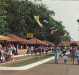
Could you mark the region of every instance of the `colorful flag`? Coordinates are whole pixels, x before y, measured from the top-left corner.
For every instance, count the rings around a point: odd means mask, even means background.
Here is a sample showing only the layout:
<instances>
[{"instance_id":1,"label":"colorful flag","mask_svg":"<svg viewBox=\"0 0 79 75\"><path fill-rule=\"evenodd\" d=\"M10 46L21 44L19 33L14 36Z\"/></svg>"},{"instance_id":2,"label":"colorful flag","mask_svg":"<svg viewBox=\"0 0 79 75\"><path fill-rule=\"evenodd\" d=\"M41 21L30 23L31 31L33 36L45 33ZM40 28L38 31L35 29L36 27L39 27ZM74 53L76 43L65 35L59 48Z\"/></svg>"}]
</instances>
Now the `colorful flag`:
<instances>
[{"instance_id":1,"label":"colorful flag","mask_svg":"<svg viewBox=\"0 0 79 75\"><path fill-rule=\"evenodd\" d=\"M39 23L41 22L37 20L37 22L41 28L43 25L44 24Z\"/></svg>"},{"instance_id":2,"label":"colorful flag","mask_svg":"<svg viewBox=\"0 0 79 75\"><path fill-rule=\"evenodd\" d=\"M60 31L57 38L59 38L61 33Z\"/></svg>"},{"instance_id":3,"label":"colorful flag","mask_svg":"<svg viewBox=\"0 0 79 75\"><path fill-rule=\"evenodd\" d=\"M57 31L57 30L53 30L52 29L51 34L55 34L53 33Z\"/></svg>"},{"instance_id":4,"label":"colorful flag","mask_svg":"<svg viewBox=\"0 0 79 75\"><path fill-rule=\"evenodd\" d=\"M67 33L64 33L63 36L67 36Z\"/></svg>"},{"instance_id":5,"label":"colorful flag","mask_svg":"<svg viewBox=\"0 0 79 75\"><path fill-rule=\"evenodd\" d=\"M43 20L42 24L43 23L48 23L47 20Z\"/></svg>"},{"instance_id":6,"label":"colorful flag","mask_svg":"<svg viewBox=\"0 0 79 75\"><path fill-rule=\"evenodd\" d=\"M56 27L53 26L49 28L51 29L50 30L54 29Z\"/></svg>"},{"instance_id":7,"label":"colorful flag","mask_svg":"<svg viewBox=\"0 0 79 75\"><path fill-rule=\"evenodd\" d=\"M44 24L41 24L39 20L39 16L34 16L35 19L41 28L43 25Z\"/></svg>"}]
</instances>

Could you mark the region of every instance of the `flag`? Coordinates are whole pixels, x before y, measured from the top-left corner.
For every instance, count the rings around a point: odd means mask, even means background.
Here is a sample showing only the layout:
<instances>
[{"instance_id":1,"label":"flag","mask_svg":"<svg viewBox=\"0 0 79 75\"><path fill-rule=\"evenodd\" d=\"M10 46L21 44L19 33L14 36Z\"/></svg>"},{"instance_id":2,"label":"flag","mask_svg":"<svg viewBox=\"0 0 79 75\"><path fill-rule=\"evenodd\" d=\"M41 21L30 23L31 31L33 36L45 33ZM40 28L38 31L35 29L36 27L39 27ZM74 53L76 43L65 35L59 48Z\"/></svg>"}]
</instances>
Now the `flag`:
<instances>
[{"instance_id":1,"label":"flag","mask_svg":"<svg viewBox=\"0 0 79 75\"><path fill-rule=\"evenodd\" d=\"M40 27L44 26L42 25L44 24L41 24L39 20L39 16L34 16L35 21L36 20Z\"/></svg>"},{"instance_id":2,"label":"flag","mask_svg":"<svg viewBox=\"0 0 79 75\"><path fill-rule=\"evenodd\" d=\"M37 20L37 22L41 28L43 25L44 24L39 23L41 22Z\"/></svg>"},{"instance_id":3,"label":"flag","mask_svg":"<svg viewBox=\"0 0 79 75\"><path fill-rule=\"evenodd\" d=\"M56 27L53 26L49 28L51 29L50 30L54 29Z\"/></svg>"},{"instance_id":4,"label":"flag","mask_svg":"<svg viewBox=\"0 0 79 75\"><path fill-rule=\"evenodd\" d=\"M64 33L63 36L67 36L67 33Z\"/></svg>"},{"instance_id":5,"label":"flag","mask_svg":"<svg viewBox=\"0 0 79 75\"><path fill-rule=\"evenodd\" d=\"M39 16L34 16L34 19L37 21L39 21Z\"/></svg>"},{"instance_id":6,"label":"flag","mask_svg":"<svg viewBox=\"0 0 79 75\"><path fill-rule=\"evenodd\" d=\"M59 38L61 33L60 31L57 38Z\"/></svg>"},{"instance_id":7,"label":"flag","mask_svg":"<svg viewBox=\"0 0 79 75\"><path fill-rule=\"evenodd\" d=\"M53 30L52 29L51 34L55 34L53 33L57 31L57 30Z\"/></svg>"},{"instance_id":8,"label":"flag","mask_svg":"<svg viewBox=\"0 0 79 75\"><path fill-rule=\"evenodd\" d=\"M42 24L43 23L48 23L47 20L43 20Z\"/></svg>"}]
</instances>

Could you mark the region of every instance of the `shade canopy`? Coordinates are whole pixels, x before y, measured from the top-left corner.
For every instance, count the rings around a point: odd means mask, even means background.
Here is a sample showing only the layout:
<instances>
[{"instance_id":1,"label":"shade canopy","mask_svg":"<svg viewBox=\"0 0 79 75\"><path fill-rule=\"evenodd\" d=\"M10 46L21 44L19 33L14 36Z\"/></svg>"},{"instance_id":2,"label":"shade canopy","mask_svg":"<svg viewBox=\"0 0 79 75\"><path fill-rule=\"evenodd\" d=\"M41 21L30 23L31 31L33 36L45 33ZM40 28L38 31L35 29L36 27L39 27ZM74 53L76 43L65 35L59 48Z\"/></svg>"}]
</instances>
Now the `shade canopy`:
<instances>
[{"instance_id":1,"label":"shade canopy","mask_svg":"<svg viewBox=\"0 0 79 75\"><path fill-rule=\"evenodd\" d=\"M71 45L69 41L62 41L57 45L60 46L70 46Z\"/></svg>"},{"instance_id":2,"label":"shade canopy","mask_svg":"<svg viewBox=\"0 0 79 75\"><path fill-rule=\"evenodd\" d=\"M0 41L9 41L10 39L10 38L0 35Z\"/></svg>"},{"instance_id":3,"label":"shade canopy","mask_svg":"<svg viewBox=\"0 0 79 75\"><path fill-rule=\"evenodd\" d=\"M20 43L27 44L28 40L22 38L12 34L8 34L10 35L5 36L11 39L7 42L9 42L16 43L14 42Z\"/></svg>"},{"instance_id":4,"label":"shade canopy","mask_svg":"<svg viewBox=\"0 0 79 75\"><path fill-rule=\"evenodd\" d=\"M45 45L46 43L38 39L34 38L32 40L31 38L28 42L28 44L37 45Z\"/></svg>"},{"instance_id":5,"label":"shade canopy","mask_svg":"<svg viewBox=\"0 0 79 75\"><path fill-rule=\"evenodd\" d=\"M46 45L52 46L56 46L54 44L48 41L44 40L45 43L46 41Z\"/></svg>"}]
</instances>

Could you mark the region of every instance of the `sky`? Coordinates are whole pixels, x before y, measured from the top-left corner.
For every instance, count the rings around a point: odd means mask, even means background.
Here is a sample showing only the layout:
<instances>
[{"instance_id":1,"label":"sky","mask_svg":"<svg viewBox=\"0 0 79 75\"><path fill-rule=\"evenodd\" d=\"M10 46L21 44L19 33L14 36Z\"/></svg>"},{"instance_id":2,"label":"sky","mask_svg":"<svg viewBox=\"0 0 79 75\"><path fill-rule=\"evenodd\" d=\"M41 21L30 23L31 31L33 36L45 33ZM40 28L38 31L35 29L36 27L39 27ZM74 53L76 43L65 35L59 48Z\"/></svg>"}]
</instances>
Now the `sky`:
<instances>
[{"instance_id":1,"label":"sky","mask_svg":"<svg viewBox=\"0 0 79 75\"><path fill-rule=\"evenodd\" d=\"M79 19L79 1L77 0L67 0L69 1L65 0L43 0L40 2L46 4L49 10L54 10L55 14L54 19L55 17L55 20L64 22L62 23L65 27L65 28L70 34L71 38L75 41L79 41L79 33L78 29L79 25L78 24L77 19Z\"/></svg>"}]
</instances>

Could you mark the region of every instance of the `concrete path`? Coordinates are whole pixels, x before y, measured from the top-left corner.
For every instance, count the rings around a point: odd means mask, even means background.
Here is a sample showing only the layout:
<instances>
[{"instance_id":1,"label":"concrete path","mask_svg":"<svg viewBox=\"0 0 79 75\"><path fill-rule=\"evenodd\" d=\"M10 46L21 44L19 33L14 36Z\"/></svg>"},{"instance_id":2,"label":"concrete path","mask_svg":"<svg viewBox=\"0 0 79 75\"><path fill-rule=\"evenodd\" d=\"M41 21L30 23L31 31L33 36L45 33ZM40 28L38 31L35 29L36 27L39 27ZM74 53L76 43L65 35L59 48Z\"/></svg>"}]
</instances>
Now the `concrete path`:
<instances>
[{"instance_id":1,"label":"concrete path","mask_svg":"<svg viewBox=\"0 0 79 75\"><path fill-rule=\"evenodd\" d=\"M65 64L63 63L63 59L61 56L59 59L59 64L55 64L54 61L55 60L52 60L48 62L35 67L28 70L18 71L20 70L16 71L9 71L11 70L7 71L0 71L0 75L79 75L79 65L77 65L77 61L75 58L75 63L73 66L71 59L72 58L68 58L68 60L67 64Z\"/></svg>"}]
</instances>

